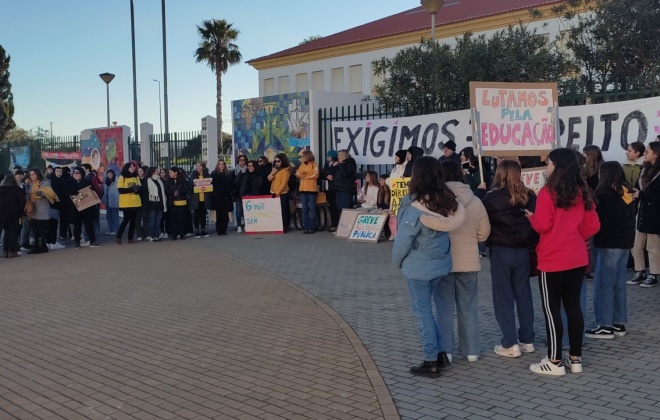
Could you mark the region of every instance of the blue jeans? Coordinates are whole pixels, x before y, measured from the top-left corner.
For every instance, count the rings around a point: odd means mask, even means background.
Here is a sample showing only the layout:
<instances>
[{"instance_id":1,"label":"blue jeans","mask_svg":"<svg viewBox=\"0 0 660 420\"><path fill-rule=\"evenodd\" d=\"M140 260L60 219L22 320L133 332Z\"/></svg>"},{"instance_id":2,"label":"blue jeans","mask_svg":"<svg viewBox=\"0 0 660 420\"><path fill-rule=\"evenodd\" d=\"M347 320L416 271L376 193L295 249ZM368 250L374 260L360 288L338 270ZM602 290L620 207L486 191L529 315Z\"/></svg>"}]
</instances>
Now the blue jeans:
<instances>
[{"instance_id":1,"label":"blue jeans","mask_svg":"<svg viewBox=\"0 0 660 420\"><path fill-rule=\"evenodd\" d=\"M160 230L161 222L163 215L164 211L161 209L153 209L148 211L147 227L148 235L153 239L158 239L160 235Z\"/></svg>"},{"instance_id":2,"label":"blue jeans","mask_svg":"<svg viewBox=\"0 0 660 420\"><path fill-rule=\"evenodd\" d=\"M108 232L115 233L117 232L119 225L119 208L106 207L106 219L108 227Z\"/></svg>"},{"instance_id":3,"label":"blue jeans","mask_svg":"<svg viewBox=\"0 0 660 420\"><path fill-rule=\"evenodd\" d=\"M602 326L610 327L614 324L627 324L627 302L626 293L627 265L629 249L621 249L596 248L597 258L593 288L593 297L594 313L597 325Z\"/></svg>"},{"instance_id":4,"label":"blue jeans","mask_svg":"<svg viewBox=\"0 0 660 420\"><path fill-rule=\"evenodd\" d=\"M305 230L316 230L317 226L317 211L316 207L317 193L312 194L308 193L301 193L302 216L303 228Z\"/></svg>"},{"instance_id":5,"label":"blue jeans","mask_svg":"<svg viewBox=\"0 0 660 420\"><path fill-rule=\"evenodd\" d=\"M529 252L528 248L512 248L497 246L491 246L490 251L491 277L494 312L503 336L501 343L503 347L508 348L520 342L525 343L533 343L535 338L534 325L534 310L529 275L530 269ZM518 315L519 329L516 333L516 323L514 311L514 305Z\"/></svg>"},{"instance_id":6,"label":"blue jeans","mask_svg":"<svg viewBox=\"0 0 660 420\"><path fill-rule=\"evenodd\" d=\"M413 313L418 322L424 355L424 360L429 361L435 361L441 349L441 335L439 327L434 317L432 307L432 299L436 299L436 308L439 304L436 292L440 279L428 281L407 279L408 287L410 295Z\"/></svg>"},{"instance_id":7,"label":"blue jeans","mask_svg":"<svg viewBox=\"0 0 660 420\"><path fill-rule=\"evenodd\" d=\"M237 227L244 227L244 221L242 220L244 216L242 203L242 199L240 198L236 198L235 203L235 222Z\"/></svg>"},{"instance_id":8,"label":"blue jeans","mask_svg":"<svg viewBox=\"0 0 660 420\"><path fill-rule=\"evenodd\" d=\"M481 351L478 320L478 272L462 272L460 273L452 273L440 279L438 286L436 290L436 308L437 316L436 321L439 327L442 339L440 349L449 354L454 352L454 308L457 307L456 317L458 322L458 330L459 348L464 355L479 355Z\"/></svg>"},{"instance_id":9,"label":"blue jeans","mask_svg":"<svg viewBox=\"0 0 660 420\"><path fill-rule=\"evenodd\" d=\"M336 191L336 203L339 215L343 209L347 209L352 208L352 195L350 192L340 191Z\"/></svg>"}]
</instances>

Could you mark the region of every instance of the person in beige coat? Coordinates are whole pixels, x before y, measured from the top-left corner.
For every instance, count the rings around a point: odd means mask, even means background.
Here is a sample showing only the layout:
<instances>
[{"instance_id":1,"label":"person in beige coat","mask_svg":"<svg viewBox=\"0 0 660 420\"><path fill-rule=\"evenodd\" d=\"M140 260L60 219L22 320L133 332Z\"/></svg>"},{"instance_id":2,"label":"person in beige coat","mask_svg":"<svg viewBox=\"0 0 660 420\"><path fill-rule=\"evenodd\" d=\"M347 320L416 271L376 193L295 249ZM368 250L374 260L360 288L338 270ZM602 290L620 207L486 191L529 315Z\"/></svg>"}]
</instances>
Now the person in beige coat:
<instances>
[{"instance_id":1,"label":"person in beige coat","mask_svg":"<svg viewBox=\"0 0 660 420\"><path fill-rule=\"evenodd\" d=\"M442 278L436 290L440 304L437 323L442 337L442 350L448 355L452 354L454 349L454 308L457 308L459 348L469 361L477 361L481 350L479 334L478 317L478 273L481 268L478 243L486 240L490 234L491 228L486 210L480 199L474 195L469 185L464 183L461 169L458 163L451 160L441 162L443 176L447 186L457 196L457 201L466 208L466 218L461 227L449 233L452 262L452 269L450 274Z\"/></svg>"}]
</instances>

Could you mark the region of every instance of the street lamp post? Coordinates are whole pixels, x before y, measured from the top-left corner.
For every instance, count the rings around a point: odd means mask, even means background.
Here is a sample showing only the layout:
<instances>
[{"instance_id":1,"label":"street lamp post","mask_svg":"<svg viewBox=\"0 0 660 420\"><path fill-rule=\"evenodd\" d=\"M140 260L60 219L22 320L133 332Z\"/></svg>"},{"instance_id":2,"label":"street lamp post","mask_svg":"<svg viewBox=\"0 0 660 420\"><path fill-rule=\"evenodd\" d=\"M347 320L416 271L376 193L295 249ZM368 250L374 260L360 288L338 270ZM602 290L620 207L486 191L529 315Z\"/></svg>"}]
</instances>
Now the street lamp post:
<instances>
[{"instance_id":1,"label":"street lamp post","mask_svg":"<svg viewBox=\"0 0 660 420\"><path fill-rule=\"evenodd\" d=\"M162 113L161 94L160 81L155 79L152 79L153 81L158 83L159 99L159 111L160 125L160 129L161 141L163 140L162 137L163 133L162 120Z\"/></svg>"},{"instance_id":2,"label":"street lamp post","mask_svg":"<svg viewBox=\"0 0 660 420\"><path fill-rule=\"evenodd\" d=\"M106 83L107 93L107 126L110 127L110 115L109 94L109 83L114 79L115 75L110 73L105 73L99 74L99 77Z\"/></svg>"},{"instance_id":3,"label":"street lamp post","mask_svg":"<svg viewBox=\"0 0 660 420\"><path fill-rule=\"evenodd\" d=\"M431 16L431 39L435 41L436 13L442 8L446 1L447 0L419 0L422 6Z\"/></svg>"}]
</instances>

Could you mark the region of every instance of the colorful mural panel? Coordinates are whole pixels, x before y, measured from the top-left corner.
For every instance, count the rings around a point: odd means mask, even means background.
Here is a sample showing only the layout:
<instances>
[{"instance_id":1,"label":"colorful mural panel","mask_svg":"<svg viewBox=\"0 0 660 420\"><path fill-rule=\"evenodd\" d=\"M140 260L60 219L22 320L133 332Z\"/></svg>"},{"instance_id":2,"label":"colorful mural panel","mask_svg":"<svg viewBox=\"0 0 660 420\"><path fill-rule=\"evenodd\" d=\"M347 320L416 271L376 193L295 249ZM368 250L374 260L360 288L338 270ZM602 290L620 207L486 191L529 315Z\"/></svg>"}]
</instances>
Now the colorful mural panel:
<instances>
[{"instance_id":1,"label":"colorful mural panel","mask_svg":"<svg viewBox=\"0 0 660 420\"><path fill-rule=\"evenodd\" d=\"M296 93L232 101L232 108L234 134L233 138L234 142L235 159L238 155L244 155L252 160L264 155L272 162L275 155L284 152L292 163L297 164L302 152L309 149L310 143L310 115L309 92Z\"/></svg>"}]
</instances>

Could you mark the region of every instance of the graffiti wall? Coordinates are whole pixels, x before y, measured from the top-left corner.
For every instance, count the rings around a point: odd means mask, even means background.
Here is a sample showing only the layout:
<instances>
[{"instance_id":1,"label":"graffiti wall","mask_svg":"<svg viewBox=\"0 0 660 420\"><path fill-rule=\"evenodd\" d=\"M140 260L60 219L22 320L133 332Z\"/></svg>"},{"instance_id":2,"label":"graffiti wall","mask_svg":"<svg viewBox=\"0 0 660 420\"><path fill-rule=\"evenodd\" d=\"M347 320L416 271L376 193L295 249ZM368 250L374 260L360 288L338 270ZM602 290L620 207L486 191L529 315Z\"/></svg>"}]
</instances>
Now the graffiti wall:
<instances>
[{"instance_id":1,"label":"graffiti wall","mask_svg":"<svg viewBox=\"0 0 660 420\"><path fill-rule=\"evenodd\" d=\"M232 108L234 133L233 137L235 158L239 155L245 155L252 161L263 155L267 156L271 162L276 154L284 152L292 163L297 163L303 151L310 148L310 106L309 91L233 101Z\"/></svg>"},{"instance_id":2,"label":"graffiti wall","mask_svg":"<svg viewBox=\"0 0 660 420\"><path fill-rule=\"evenodd\" d=\"M127 126L117 126L84 130L81 134L80 146L81 154L81 163L87 163L91 164L92 168L99 171L99 173L103 173L109 169L113 169L117 173L121 172L121 168L128 158L128 150L127 143L130 130Z\"/></svg>"}]
</instances>

